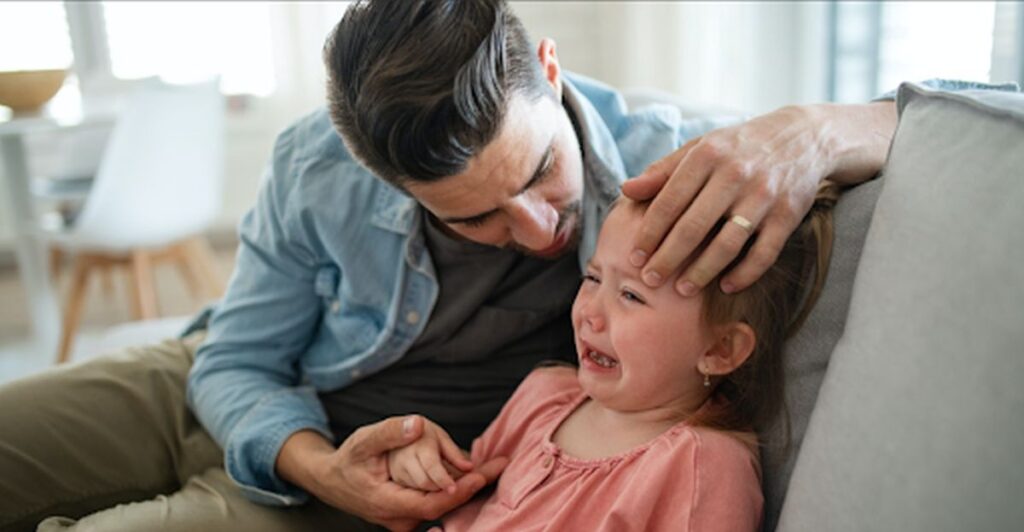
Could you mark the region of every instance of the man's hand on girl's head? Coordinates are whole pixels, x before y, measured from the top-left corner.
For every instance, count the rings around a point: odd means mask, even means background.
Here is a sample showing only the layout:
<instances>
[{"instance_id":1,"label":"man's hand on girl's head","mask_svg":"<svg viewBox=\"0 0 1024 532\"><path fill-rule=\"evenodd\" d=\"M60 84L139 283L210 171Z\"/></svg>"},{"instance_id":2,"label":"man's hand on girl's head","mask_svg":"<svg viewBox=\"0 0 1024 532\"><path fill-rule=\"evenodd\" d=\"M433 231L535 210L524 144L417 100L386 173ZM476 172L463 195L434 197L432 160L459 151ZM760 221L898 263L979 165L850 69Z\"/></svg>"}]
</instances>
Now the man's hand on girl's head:
<instances>
[{"instance_id":1,"label":"man's hand on girl's head","mask_svg":"<svg viewBox=\"0 0 1024 532\"><path fill-rule=\"evenodd\" d=\"M654 198L637 237L632 263L643 268L642 278L649 286L659 286L693 254L723 217L727 221L695 261L691 262L675 284L682 295L693 295L709 283L739 255L750 238L755 239L745 257L722 279L721 287L724 292L740 291L754 283L775 261L785 242L811 207L821 179L829 178L841 184L854 184L872 178L881 168L896 125L895 109L891 101L860 105L817 105L785 107L735 126L719 129L692 140L624 184L622 193L638 201Z\"/></svg>"}]
</instances>

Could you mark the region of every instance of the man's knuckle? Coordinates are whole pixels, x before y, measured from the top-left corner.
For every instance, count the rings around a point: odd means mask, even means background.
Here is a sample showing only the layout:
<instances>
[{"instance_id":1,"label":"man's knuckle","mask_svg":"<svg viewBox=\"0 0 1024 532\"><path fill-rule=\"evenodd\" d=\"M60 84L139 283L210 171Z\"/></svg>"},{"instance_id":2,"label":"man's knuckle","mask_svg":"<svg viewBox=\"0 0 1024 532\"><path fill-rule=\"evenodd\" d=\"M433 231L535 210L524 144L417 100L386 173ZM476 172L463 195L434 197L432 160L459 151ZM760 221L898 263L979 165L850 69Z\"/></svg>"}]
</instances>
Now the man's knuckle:
<instances>
[{"instance_id":1,"label":"man's knuckle","mask_svg":"<svg viewBox=\"0 0 1024 532\"><path fill-rule=\"evenodd\" d=\"M776 189L763 180L761 180L752 193L752 197L758 204L765 205L770 205L775 204L778 197L778 193Z\"/></svg>"},{"instance_id":2,"label":"man's knuckle","mask_svg":"<svg viewBox=\"0 0 1024 532\"><path fill-rule=\"evenodd\" d=\"M741 162L735 161L724 164L721 170L722 177L728 185L734 188L738 188L751 180L752 175L749 166Z\"/></svg>"},{"instance_id":3,"label":"man's knuckle","mask_svg":"<svg viewBox=\"0 0 1024 532\"><path fill-rule=\"evenodd\" d=\"M694 157L699 161L707 163L712 163L718 161L726 151L721 142L714 137L705 137L694 149Z\"/></svg>"}]
</instances>

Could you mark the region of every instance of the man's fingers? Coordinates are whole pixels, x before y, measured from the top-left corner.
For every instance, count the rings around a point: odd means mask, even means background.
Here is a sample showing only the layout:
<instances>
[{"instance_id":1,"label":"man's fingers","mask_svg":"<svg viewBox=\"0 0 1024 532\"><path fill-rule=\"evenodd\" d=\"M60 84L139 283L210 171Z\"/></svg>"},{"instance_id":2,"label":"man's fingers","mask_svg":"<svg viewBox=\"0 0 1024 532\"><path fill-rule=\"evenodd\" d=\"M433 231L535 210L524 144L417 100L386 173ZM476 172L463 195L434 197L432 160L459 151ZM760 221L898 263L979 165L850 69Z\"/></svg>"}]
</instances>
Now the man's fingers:
<instances>
[{"instance_id":1,"label":"man's fingers","mask_svg":"<svg viewBox=\"0 0 1024 532\"><path fill-rule=\"evenodd\" d=\"M419 416L412 415L406 416L389 418L377 423L362 427L354 432L346 442L350 445L350 455L353 460L360 461L379 456L390 450L402 447L418 439L422 433L423 427L423 419Z\"/></svg>"},{"instance_id":2,"label":"man's fingers","mask_svg":"<svg viewBox=\"0 0 1024 532\"><path fill-rule=\"evenodd\" d=\"M714 153L698 147L687 152L673 171L671 176L651 203L643 217L642 223L634 244L634 249L629 258L631 264L637 267L641 267L648 263L656 249L660 252L666 247L661 245L663 241L669 240L672 228L677 227L681 216L685 212L689 214L708 180L714 159ZM661 275L666 275L672 270L664 271L664 262L656 272ZM659 286L664 278L654 282L651 286ZM683 253L684 258L691 251L692 247ZM678 261L672 266L679 266Z\"/></svg>"},{"instance_id":3,"label":"man's fingers","mask_svg":"<svg viewBox=\"0 0 1024 532\"><path fill-rule=\"evenodd\" d=\"M752 246L742 261L723 278L720 285L722 290L727 293L732 293L745 289L756 281L774 264L786 241L796 226L771 224L766 221Z\"/></svg>"},{"instance_id":4,"label":"man's fingers","mask_svg":"<svg viewBox=\"0 0 1024 532\"><path fill-rule=\"evenodd\" d=\"M509 462L509 459L505 457L496 457L480 465L475 472L483 476L487 484L494 482L498 478Z\"/></svg>"},{"instance_id":5,"label":"man's fingers","mask_svg":"<svg viewBox=\"0 0 1024 532\"><path fill-rule=\"evenodd\" d=\"M640 277L646 285L653 287L658 287L679 268L701 243L725 213L738 191L738 184L731 180L717 179L714 184L704 188L686 211L677 220L673 219L674 225L669 233L645 266ZM654 204L644 217L651 215Z\"/></svg>"},{"instance_id":6,"label":"man's fingers","mask_svg":"<svg viewBox=\"0 0 1024 532\"><path fill-rule=\"evenodd\" d=\"M690 264L676 281L675 288L682 296L691 296L710 283L730 265L743 250L748 241L753 238L767 215L767 210L772 205L753 201L745 201L724 214L724 223L708 245Z\"/></svg>"},{"instance_id":7,"label":"man's fingers","mask_svg":"<svg viewBox=\"0 0 1024 532\"><path fill-rule=\"evenodd\" d=\"M623 194L637 201L643 201L653 198L663 187L665 183L671 176L689 150L694 145L701 139L699 137L691 140L675 151L648 166L642 173L626 181L622 187Z\"/></svg>"}]
</instances>

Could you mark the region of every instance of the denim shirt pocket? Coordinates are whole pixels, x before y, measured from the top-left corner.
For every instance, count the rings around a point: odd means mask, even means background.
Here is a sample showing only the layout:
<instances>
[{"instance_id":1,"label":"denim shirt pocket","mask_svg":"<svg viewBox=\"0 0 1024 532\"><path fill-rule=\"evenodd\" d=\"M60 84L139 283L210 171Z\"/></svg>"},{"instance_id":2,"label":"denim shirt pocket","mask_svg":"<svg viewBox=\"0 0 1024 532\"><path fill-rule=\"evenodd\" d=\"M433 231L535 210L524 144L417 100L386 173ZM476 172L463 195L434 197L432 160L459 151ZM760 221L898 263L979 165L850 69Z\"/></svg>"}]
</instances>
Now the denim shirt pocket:
<instances>
[{"instance_id":1,"label":"denim shirt pocket","mask_svg":"<svg viewBox=\"0 0 1024 532\"><path fill-rule=\"evenodd\" d=\"M330 312L336 314L340 309L340 301L338 297L338 288L340 280L340 271L338 267L334 265L324 265L319 268L314 279L314 290L316 295L320 297L326 309Z\"/></svg>"}]
</instances>

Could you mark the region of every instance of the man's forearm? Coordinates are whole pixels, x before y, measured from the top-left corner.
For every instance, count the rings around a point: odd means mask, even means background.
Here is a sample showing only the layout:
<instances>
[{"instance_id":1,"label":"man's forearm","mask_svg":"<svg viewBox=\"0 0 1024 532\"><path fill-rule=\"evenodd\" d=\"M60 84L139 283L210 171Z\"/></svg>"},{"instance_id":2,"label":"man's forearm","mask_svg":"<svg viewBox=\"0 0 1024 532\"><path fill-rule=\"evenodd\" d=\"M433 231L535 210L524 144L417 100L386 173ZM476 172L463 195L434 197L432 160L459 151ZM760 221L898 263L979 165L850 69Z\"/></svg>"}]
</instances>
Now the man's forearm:
<instances>
[{"instance_id":1,"label":"man's forearm","mask_svg":"<svg viewBox=\"0 0 1024 532\"><path fill-rule=\"evenodd\" d=\"M322 435L314 431L308 430L302 430L290 436L283 444L275 462L275 471L280 478L299 487L316 496L318 483L316 466L317 459L331 454L336 450L333 444Z\"/></svg>"},{"instance_id":2,"label":"man's forearm","mask_svg":"<svg viewBox=\"0 0 1024 532\"><path fill-rule=\"evenodd\" d=\"M890 100L865 104L822 104L809 106L826 141L826 151L831 154L835 169L826 177L837 183L847 185L861 183L875 176L884 164L897 122L897 114L895 103Z\"/></svg>"}]
</instances>

